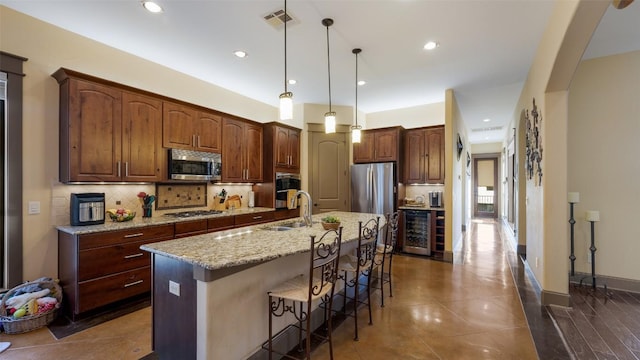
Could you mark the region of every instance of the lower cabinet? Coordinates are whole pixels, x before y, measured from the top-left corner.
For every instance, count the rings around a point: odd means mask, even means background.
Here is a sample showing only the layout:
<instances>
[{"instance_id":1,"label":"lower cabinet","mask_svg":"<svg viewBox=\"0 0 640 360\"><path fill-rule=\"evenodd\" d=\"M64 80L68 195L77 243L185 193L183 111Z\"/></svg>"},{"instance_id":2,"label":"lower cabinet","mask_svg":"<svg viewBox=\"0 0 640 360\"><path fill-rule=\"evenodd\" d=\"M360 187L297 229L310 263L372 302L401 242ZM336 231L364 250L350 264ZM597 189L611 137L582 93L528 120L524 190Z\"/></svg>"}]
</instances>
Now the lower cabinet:
<instances>
[{"instance_id":1,"label":"lower cabinet","mask_svg":"<svg viewBox=\"0 0 640 360\"><path fill-rule=\"evenodd\" d=\"M138 248L143 244L171 239L175 236L173 224L164 225L115 231L74 235L59 231L58 272L64 295L63 305L67 316L75 321L82 314L109 304L135 296L150 292L151 286L150 254Z\"/></svg>"}]
</instances>

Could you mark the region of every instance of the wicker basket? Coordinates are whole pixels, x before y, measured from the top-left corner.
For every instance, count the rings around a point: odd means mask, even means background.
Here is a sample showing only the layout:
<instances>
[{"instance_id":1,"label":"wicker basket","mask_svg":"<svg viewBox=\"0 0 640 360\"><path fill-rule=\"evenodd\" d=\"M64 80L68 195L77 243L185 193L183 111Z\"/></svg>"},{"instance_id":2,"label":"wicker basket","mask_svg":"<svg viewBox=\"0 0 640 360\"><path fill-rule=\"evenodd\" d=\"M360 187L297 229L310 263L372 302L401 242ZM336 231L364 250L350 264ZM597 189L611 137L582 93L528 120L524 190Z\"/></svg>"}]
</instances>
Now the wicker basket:
<instances>
[{"instance_id":1,"label":"wicker basket","mask_svg":"<svg viewBox=\"0 0 640 360\"><path fill-rule=\"evenodd\" d=\"M28 332L47 325L53 321L57 317L58 311L62 302L62 288L54 281L35 281L21 284L8 291L4 296L0 302L0 322L6 334L18 334ZM18 289L35 284L41 288L48 288L52 291L46 296L55 297L58 301L54 308L46 312L33 315L29 315L16 319L12 315L8 315L5 305L5 299L9 299Z\"/></svg>"},{"instance_id":2,"label":"wicker basket","mask_svg":"<svg viewBox=\"0 0 640 360\"><path fill-rule=\"evenodd\" d=\"M330 223L326 222L321 222L322 226L325 230L336 230L340 227L341 223L339 222Z\"/></svg>"}]
</instances>

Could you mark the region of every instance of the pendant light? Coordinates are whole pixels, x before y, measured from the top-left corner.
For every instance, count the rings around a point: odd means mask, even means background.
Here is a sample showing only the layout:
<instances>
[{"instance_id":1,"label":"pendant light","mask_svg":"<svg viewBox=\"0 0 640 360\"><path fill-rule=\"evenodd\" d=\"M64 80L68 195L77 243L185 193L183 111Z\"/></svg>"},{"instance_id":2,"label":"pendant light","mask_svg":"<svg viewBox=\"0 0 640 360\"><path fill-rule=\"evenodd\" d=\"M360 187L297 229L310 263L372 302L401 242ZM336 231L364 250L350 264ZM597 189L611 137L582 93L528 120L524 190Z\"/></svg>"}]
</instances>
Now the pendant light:
<instances>
[{"instance_id":1,"label":"pendant light","mask_svg":"<svg viewBox=\"0 0 640 360\"><path fill-rule=\"evenodd\" d=\"M351 127L352 131L352 143L361 143L361 131L362 127L358 123L358 107L357 103L358 97L358 54L362 51L360 48L356 48L351 51L355 56L355 65L356 63L355 70L355 125Z\"/></svg>"},{"instance_id":2,"label":"pendant light","mask_svg":"<svg viewBox=\"0 0 640 360\"><path fill-rule=\"evenodd\" d=\"M280 120L291 120L293 117L293 102L292 100L293 94L287 90L288 81L287 76L287 23L289 19L289 16L287 12L287 1L285 0L284 3L284 92L279 95L279 114Z\"/></svg>"},{"instance_id":3,"label":"pendant light","mask_svg":"<svg viewBox=\"0 0 640 360\"><path fill-rule=\"evenodd\" d=\"M326 27L327 39L327 56L328 72L329 106L329 112L325 113L324 117L325 121L325 133L335 133L336 129L336 113L332 111L331 94L331 85L330 62L330 57L329 34L329 26L333 25L333 20L329 18L322 19L322 24Z\"/></svg>"}]
</instances>

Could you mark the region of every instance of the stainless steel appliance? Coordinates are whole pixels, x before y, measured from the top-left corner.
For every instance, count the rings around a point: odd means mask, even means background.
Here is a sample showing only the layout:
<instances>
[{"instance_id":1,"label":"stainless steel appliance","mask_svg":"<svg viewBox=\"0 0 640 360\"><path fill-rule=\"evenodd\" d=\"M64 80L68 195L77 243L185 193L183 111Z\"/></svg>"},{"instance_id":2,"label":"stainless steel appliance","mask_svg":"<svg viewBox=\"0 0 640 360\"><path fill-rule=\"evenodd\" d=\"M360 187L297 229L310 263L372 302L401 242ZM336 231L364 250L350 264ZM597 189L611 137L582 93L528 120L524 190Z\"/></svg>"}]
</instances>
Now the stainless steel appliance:
<instances>
[{"instance_id":1,"label":"stainless steel appliance","mask_svg":"<svg viewBox=\"0 0 640 360\"><path fill-rule=\"evenodd\" d=\"M105 221L105 193L71 193L70 198L70 222L72 226L90 225L103 224Z\"/></svg>"},{"instance_id":2,"label":"stainless steel appliance","mask_svg":"<svg viewBox=\"0 0 640 360\"><path fill-rule=\"evenodd\" d=\"M178 149L170 149L168 159L169 178L176 180L209 181L217 181L221 180L221 154L202 152Z\"/></svg>"},{"instance_id":3,"label":"stainless steel appliance","mask_svg":"<svg viewBox=\"0 0 640 360\"><path fill-rule=\"evenodd\" d=\"M301 183L299 174L276 172L276 194L275 209L288 209L287 199L287 195L290 190L301 190Z\"/></svg>"},{"instance_id":4,"label":"stainless steel appliance","mask_svg":"<svg viewBox=\"0 0 640 360\"><path fill-rule=\"evenodd\" d=\"M351 211L356 212L360 212L382 214L387 214L395 211L397 186L396 179L395 164L389 162L385 163L359 164L351 165Z\"/></svg>"},{"instance_id":5,"label":"stainless steel appliance","mask_svg":"<svg viewBox=\"0 0 640 360\"><path fill-rule=\"evenodd\" d=\"M413 210L404 210L404 228L403 251L408 253L412 253L422 255L431 255L431 223L430 219L431 213L430 211Z\"/></svg>"},{"instance_id":6,"label":"stainless steel appliance","mask_svg":"<svg viewBox=\"0 0 640 360\"><path fill-rule=\"evenodd\" d=\"M429 203L430 207L435 208L439 208L443 207L443 192L441 191L431 191L433 192L429 192Z\"/></svg>"}]
</instances>

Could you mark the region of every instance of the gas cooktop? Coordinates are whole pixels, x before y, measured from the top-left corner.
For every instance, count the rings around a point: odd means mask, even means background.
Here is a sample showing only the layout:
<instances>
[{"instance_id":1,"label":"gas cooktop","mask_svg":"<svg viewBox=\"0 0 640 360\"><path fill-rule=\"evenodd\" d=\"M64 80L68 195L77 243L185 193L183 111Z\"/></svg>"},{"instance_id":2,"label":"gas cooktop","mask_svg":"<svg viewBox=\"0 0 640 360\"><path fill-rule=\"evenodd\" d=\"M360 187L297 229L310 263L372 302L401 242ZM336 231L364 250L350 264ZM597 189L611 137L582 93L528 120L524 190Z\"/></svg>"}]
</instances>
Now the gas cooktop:
<instances>
[{"instance_id":1,"label":"gas cooktop","mask_svg":"<svg viewBox=\"0 0 640 360\"><path fill-rule=\"evenodd\" d=\"M194 210L192 211L185 211L181 212L169 213L163 214L166 216L176 217L181 218L199 216L206 215L219 214L223 212L219 210Z\"/></svg>"}]
</instances>

